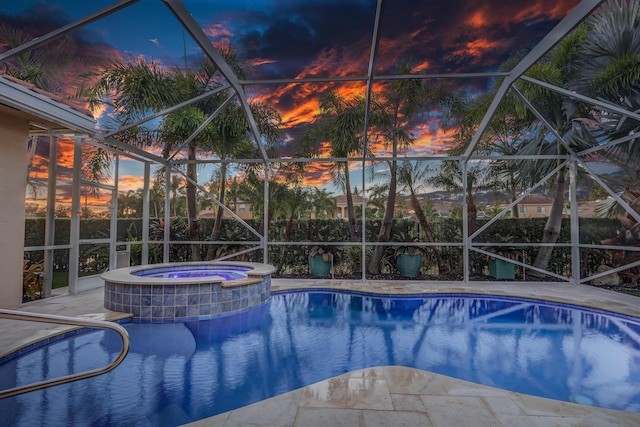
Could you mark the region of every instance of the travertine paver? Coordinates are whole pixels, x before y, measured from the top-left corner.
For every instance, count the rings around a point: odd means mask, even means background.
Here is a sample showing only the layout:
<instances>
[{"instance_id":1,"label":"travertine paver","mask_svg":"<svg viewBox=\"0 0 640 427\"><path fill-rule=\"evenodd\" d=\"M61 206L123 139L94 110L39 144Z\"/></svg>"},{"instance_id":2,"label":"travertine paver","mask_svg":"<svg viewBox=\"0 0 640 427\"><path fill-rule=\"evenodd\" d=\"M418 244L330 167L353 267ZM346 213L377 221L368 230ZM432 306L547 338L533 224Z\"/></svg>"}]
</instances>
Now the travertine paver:
<instances>
[{"instance_id":1,"label":"travertine paver","mask_svg":"<svg viewBox=\"0 0 640 427\"><path fill-rule=\"evenodd\" d=\"M426 408L428 408L430 417L434 427L464 426L485 427L494 427L500 424L498 420L480 397L472 396L423 396L422 399Z\"/></svg>"},{"instance_id":2,"label":"travertine paver","mask_svg":"<svg viewBox=\"0 0 640 427\"><path fill-rule=\"evenodd\" d=\"M418 426L423 427L429 427L433 426L427 414L419 412L383 411L365 410L363 413L363 425L369 427L387 427L391 426L400 427L414 427Z\"/></svg>"},{"instance_id":3,"label":"travertine paver","mask_svg":"<svg viewBox=\"0 0 640 427\"><path fill-rule=\"evenodd\" d=\"M339 426L357 426L361 425L363 415L362 410L334 408L300 407L296 421L295 426L316 427Z\"/></svg>"}]
</instances>

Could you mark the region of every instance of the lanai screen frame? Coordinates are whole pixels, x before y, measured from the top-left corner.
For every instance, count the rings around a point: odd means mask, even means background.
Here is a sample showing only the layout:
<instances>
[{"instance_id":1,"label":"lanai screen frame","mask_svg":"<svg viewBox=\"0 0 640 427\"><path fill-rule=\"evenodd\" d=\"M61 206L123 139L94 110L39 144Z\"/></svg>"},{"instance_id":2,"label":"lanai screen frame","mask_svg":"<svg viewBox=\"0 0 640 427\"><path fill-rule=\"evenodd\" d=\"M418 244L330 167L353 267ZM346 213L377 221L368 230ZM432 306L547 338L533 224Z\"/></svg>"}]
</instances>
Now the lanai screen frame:
<instances>
[{"instance_id":1,"label":"lanai screen frame","mask_svg":"<svg viewBox=\"0 0 640 427\"><path fill-rule=\"evenodd\" d=\"M523 80L604 109L618 113L640 121L640 115L613 105L527 77L524 73L597 8L603 4L605 0L583 0L508 73L426 74L414 74L406 76L375 75L374 71L380 33L380 22L384 0L377 1L367 76L327 78L260 80L240 80L213 46L204 32L180 0L162 0L208 58L216 65L229 85L218 90L231 89L234 94L227 101L235 97L241 105L248 120L253 138L261 154L261 159L244 159L264 163L267 175L271 163L280 162L336 161L341 160L366 163L366 158L351 157L347 159L325 158L269 158L261 139L245 93L245 87L253 85L277 85L285 83L301 84L315 82L359 81L366 83L366 104L370 107L373 83L395 79L458 79L484 77L503 77L502 82L479 127L465 153L457 158L441 156L403 156L401 160L459 160L462 164L464 184L469 161L488 159L473 153L503 98L511 91L521 98L532 113L545 123L544 117L514 88L514 83ZM578 218L576 192L576 169L578 165L584 169L622 206L639 222L640 216L598 177L579 157L585 153L576 153L569 149L569 154L566 158L570 170L571 222L572 274L569 278L553 275L559 280L571 283L580 283L634 266L639 263L627 265L611 271L584 278L580 278L580 247L577 222ZM90 132L84 137L114 152L141 160L145 165L144 202L145 210L144 219L148 220L149 164L157 163L182 174L173 167L181 161L166 160L149 152L118 141L112 136L130 127L161 116L197 100L195 99L145 118L132 125L109 132ZM0 64L27 50L38 47L133 4L139 0L123 0L16 48L0 54ZM501 214L473 234L469 236L467 212L463 209L463 282L470 282L469 253L474 252L499 258L496 254L485 251L472 239L527 195L530 189L516 201L504 209ZM265 210L265 227L261 234L254 230L259 239L258 247L264 251L264 261L268 263L268 223ZM360 245L362 250L362 266L366 265L366 245L388 244L368 241L362 232L362 242L343 242L339 244ZM365 108L363 154L367 145L367 133L370 123L369 109ZM167 226L163 242L165 261L168 261L169 232ZM115 247L122 244L112 232L110 240L111 254L115 255ZM268 179L265 179L264 195L265 206L268 202ZM569 148L560 135L556 133L557 141ZM148 232L142 242L145 249L149 243ZM527 156L505 156L504 158L517 160ZM517 261L509 261L527 268L534 267ZM76 238L70 245L77 248L79 242ZM115 257L111 256L111 268L115 267ZM237 220L243 221L231 211L224 207ZM323 242L296 242L305 245ZM393 158L376 157L376 160L388 160ZM366 280L366 273L363 267L362 280ZM165 208L165 216L168 221L169 210ZM362 214L362 228L364 231L365 219ZM70 284L70 291L75 291L75 285ZM233 163L242 163L243 159L236 159ZM549 130L555 132L550 124L546 123ZM165 207L170 195L166 192ZM463 190L465 205L467 196ZM215 159L204 162L216 163ZM112 216L112 221L118 220Z\"/></svg>"}]
</instances>

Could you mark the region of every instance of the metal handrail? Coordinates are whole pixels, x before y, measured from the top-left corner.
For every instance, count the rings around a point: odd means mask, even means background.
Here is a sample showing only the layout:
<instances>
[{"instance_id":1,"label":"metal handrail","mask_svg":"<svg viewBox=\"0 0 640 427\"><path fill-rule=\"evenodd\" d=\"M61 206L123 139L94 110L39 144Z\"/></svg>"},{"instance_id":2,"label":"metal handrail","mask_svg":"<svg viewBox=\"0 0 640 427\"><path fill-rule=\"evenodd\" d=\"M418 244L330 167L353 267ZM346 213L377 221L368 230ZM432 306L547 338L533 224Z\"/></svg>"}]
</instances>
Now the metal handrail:
<instances>
[{"instance_id":1,"label":"metal handrail","mask_svg":"<svg viewBox=\"0 0 640 427\"><path fill-rule=\"evenodd\" d=\"M120 354L109 364L105 367L64 376L14 388L2 391L0 391L0 399L17 395L53 386L96 376L109 372L119 365L124 359L129 351L130 341L128 333L121 325L112 322L55 315L51 315L10 310L0 309L0 318L5 318L13 320L20 320L59 324L88 327L110 329L118 333L122 340L123 344Z\"/></svg>"}]
</instances>

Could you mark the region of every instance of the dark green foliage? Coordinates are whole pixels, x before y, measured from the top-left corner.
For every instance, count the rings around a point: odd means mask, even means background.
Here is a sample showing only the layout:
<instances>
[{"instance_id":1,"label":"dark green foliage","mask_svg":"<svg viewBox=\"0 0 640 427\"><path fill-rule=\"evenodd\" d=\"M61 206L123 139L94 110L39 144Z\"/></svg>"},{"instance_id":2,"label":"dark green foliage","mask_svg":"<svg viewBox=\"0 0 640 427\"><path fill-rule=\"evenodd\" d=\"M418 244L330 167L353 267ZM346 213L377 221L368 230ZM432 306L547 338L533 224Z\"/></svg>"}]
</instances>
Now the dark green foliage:
<instances>
[{"instance_id":1,"label":"dark green foliage","mask_svg":"<svg viewBox=\"0 0 640 427\"><path fill-rule=\"evenodd\" d=\"M336 274L347 277L361 272L361 249L358 242L349 242L349 230L347 221L336 219L294 220L291 242L283 242L286 221L273 221L270 226L268 254L270 263L278 267L278 275L303 275L308 273L309 242L324 242L336 250ZM488 243L496 233L512 236L512 241L518 243L535 243L541 240L546 218L534 219L502 219L497 221L475 239L474 243ZM224 219L220 239L225 242L215 245L219 253L258 246L259 238L237 221ZM599 244L603 240L617 234L621 225L617 219L585 218L579 222L581 244ZM100 273L109 265L108 244L82 244L80 248L80 274ZM142 219L118 219L118 242L129 242L132 266L141 263L141 245L136 242L142 239ZM188 230L186 218L172 219L170 235L171 240L186 243L170 245L170 262L190 261L193 245L188 244ZM435 242L462 243L462 220L442 219L431 224ZM611 251L583 247L581 251L581 277L594 274L601 264L611 264ZM81 239L100 239L109 238L109 219L81 219ZM44 218L28 218L26 222L25 246L39 246L44 244ZM462 274L462 248L458 246L438 246L444 263L449 271ZM571 247L556 247L549 268L557 274L569 275L571 266ZM406 234L419 236L419 242L427 242L417 222L409 220L394 221L392 234ZM69 244L70 219L55 219L55 244ZM434 253L425 246L422 276L439 276ZM473 252L470 255L471 275L485 275L486 256ZM397 274L391 243L381 261L383 274ZM68 249L54 251L54 271L68 271ZM150 239L161 241L164 235L163 220L151 219L149 233ZM200 219L199 224L200 241L208 241L213 225L213 219ZM163 244L154 244L149 247L149 263L163 262ZM380 220L369 220L366 224L367 239L375 242ZM570 243L570 220L564 218L559 243ZM521 260L529 264L537 255L537 247L522 248ZM260 248L241 256L244 261L263 262L263 254ZM261 233L260 220L247 220L248 224ZM43 255L42 251L30 253L32 262L40 261ZM366 248L367 260L371 255L374 247L369 244ZM202 243L198 248L204 256L208 247ZM122 243L117 250L126 249Z\"/></svg>"}]
</instances>

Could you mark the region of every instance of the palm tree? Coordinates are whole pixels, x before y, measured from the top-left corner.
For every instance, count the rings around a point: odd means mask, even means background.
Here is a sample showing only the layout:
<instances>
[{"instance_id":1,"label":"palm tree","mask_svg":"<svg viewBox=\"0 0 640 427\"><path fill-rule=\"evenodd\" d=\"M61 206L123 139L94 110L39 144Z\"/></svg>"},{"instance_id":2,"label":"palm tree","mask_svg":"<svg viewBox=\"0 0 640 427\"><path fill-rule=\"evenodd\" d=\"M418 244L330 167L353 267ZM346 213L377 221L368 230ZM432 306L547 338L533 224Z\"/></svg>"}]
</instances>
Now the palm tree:
<instances>
[{"instance_id":1,"label":"palm tree","mask_svg":"<svg viewBox=\"0 0 640 427\"><path fill-rule=\"evenodd\" d=\"M238 190L238 196L248 204L252 206L254 217L261 219L260 230L264 230L265 225L264 223L265 209L267 209L266 225L269 225L282 205L285 195L285 184L277 181L275 177L270 177L268 184L268 195L265 201L264 192L264 175L258 170L253 169L247 171L245 178L240 184Z\"/></svg>"},{"instance_id":2,"label":"palm tree","mask_svg":"<svg viewBox=\"0 0 640 427\"><path fill-rule=\"evenodd\" d=\"M281 191L283 196L279 207L287 222L285 227L284 242L290 242L293 231L294 220L298 217L302 211L310 207L310 190L299 185L295 185L291 187L282 186ZM284 263L287 258L287 254L289 249L289 245L284 245L282 249L281 265L277 269L281 269Z\"/></svg>"},{"instance_id":3,"label":"palm tree","mask_svg":"<svg viewBox=\"0 0 640 427\"><path fill-rule=\"evenodd\" d=\"M394 160L388 161L390 174L388 196L383 218L378 235L378 242L390 242L397 191L397 157L400 149L409 146L414 142L414 138L409 131L410 122L424 107L438 104L449 98L448 92L436 86L425 87L421 79L394 79L389 86L385 104L386 120L379 119L377 122L384 126L383 130L386 142L391 148L391 153ZM377 245L368 266L368 271L373 274L379 274L381 262L385 250L385 246ZM395 67L394 74L399 75L410 75L413 71L413 65L409 62L401 62Z\"/></svg>"},{"instance_id":4,"label":"palm tree","mask_svg":"<svg viewBox=\"0 0 640 427\"><path fill-rule=\"evenodd\" d=\"M566 98L541 86L519 81L515 86L538 110L548 124L554 128L555 134L537 117L532 117L522 104L518 107L521 115L533 118L518 154L531 155L565 155L567 151L566 146L554 136L559 134L573 151L579 151L598 144L588 124L593 121L593 109L575 100ZM572 89L580 76L577 62L587 36L586 26L581 26L568 36L550 52L548 57L532 66L526 74L531 77L561 87ZM556 242L560 233L565 199L567 169L563 159L552 161L542 159L521 161L518 166L518 182L524 186L534 185L558 168L555 177L553 202L541 241L546 244L552 244ZM554 248L553 245L541 246L533 264L538 270L532 270L530 274L534 276L543 276L542 270L546 270Z\"/></svg>"},{"instance_id":5,"label":"palm tree","mask_svg":"<svg viewBox=\"0 0 640 427\"><path fill-rule=\"evenodd\" d=\"M483 153L487 155L498 154L489 163L489 174L487 178L492 182L488 183L492 188L499 189L509 194L512 202L517 199L519 191L517 176L518 166L516 162L503 159L503 156L512 156L518 153L528 122L514 113L517 100L512 96L506 96L498 106L494 115L486 128L481 142L475 150L479 153ZM492 92L470 100L462 99L455 99L455 108L449 113L452 124L447 126L456 129L457 141L466 141L465 148L472 136L477 130L497 90L497 85ZM519 217L518 207L514 204L510 214L515 218ZM510 66L509 62L501 66L501 71L506 71Z\"/></svg>"},{"instance_id":6,"label":"palm tree","mask_svg":"<svg viewBox=\"0 0 640 427\"><path fill-rule=\"evenodd\" d=\"M113 63L98 75L98 82L88 91L92 104L107 102L113 107L119 124L130 124L145 116L220 88L223 83L218 77L217 68L211 62L203 62L194 70L181 71L178 67L167 71L154 62L149 63L139 59L131 61ZM196 152L198 148L216 152L221 157L226 158L232 155L228 147L237 147L240 140L247 140L246 121L243 114L238 115L238 108L231 105L201 132L195 136L196 131L209 115L213 114L229 97L228 91L222 91L186 107L172 112L162 118L157 129L147 129L139 125L117 136L128 143L137 144L158 143L162 145L164 157L169 158L173 149L188 139L186 175L187 207L190 241L199 240L197 216L197 187ZM220 53L240 77L241 68L232 49L225 49ZM200 250L194 245L192 249L192 260L200 260ZM275 117L271 109L269 119ZM261 124L257 115L258 127ZM262 112L265 108L257 108Z\"/></svg>"},{"instance_id":7,"label":"palm tree","mask_svg":"<svg viewBox=\"0 0 640 427\"><path fill-rule=\"evenodd\" d=\"M320 116L310 131L306 133L305 138L314 140L327 139L331 140L331 157L345 158L362 150L362 142L360 136L364 126L365 99L361 95L348 99L335 92L329 92L322 96L320 106ZM355 209L353 203L353 196L350 178L349 162L340 161L334 163L331 170L334 183L341 187L346 197L350 238L353 242L358 240Z\"/></svg>"},{"instance_id":8,"label":"palm tree","mask_svg":"<svg viewBox=\"0 0 640 427\"><path fill-rule=\"evenodd\" d=\"M220 163L219 172L219 192L217 197L219 204L210 240L217 241L220 237L224 210L222 206L225 202L227 187L228 163L224 161L233 158L255 158L258 154L257 148L251 140L250 126L240 106L235 104L226 107L220 115L212 121L207 131L211 133L209 140L203 147L216 153L223 162ZM280 136L281 117L276 110L264 104L251 102L250 107L259 130L267 143L275 143ZM213 259L215 252L215 248L212 244L208 249L206 259Z\"/></svg>"},{"instance_id":9,"label":"palm tree","mask_svg":"<svg viewBox=\"0 0 640 427\"><path fill-rule=\"evenodd\" d=\"M471 166L467 169L465 182L464 180L461 161L453 160L444 160L439 170L433 175L428 178L428 182L435 187L450 191L466 191L467 201L467 211L468 231L471 235L477 228L476 224L477 216L477 207L475 203L475 192L478 188L486 185L488 181L488 169L480 165ZM463 150L465 145L461 144L449 150L449 154L453 156L458 154Z\"/></svg>"},{"instance_id":10,"label":"palm tree","mask_svg":"<svg viewBox=\"0 0 640 427\"><path fill-rule=\"evenodd\" d=\"M402 187L403 190L408 190L410 195L411 204L419 223L423 229L426 237L429 242L434 243L435 241L428 221L416 193L424 183L428 182L431 171L428 165L420 166L417 163L409 161L403 161L398 170L398 182ZM430 247L433 251L438 265L439 273L444 274L448 270L442 261L439 250L434 246Z\"/></svg>"},{"instance_id":11,"label":"palm tree","mask_svg":"<svg viewBox=\"0 0 640 427\"><path fill-rule=\"evenodd\" d=\"M78 56L75 40L72 36L66 36L49 43L44 47L27 50L16 57L4 63L3 72L8 75L30 83L39 88L52 93L60 94L74 79L65 79L64 73L72 70L71 63L86 59ZM6 45L10 49L14 48L31 41L37 37L23 29L19 29L6 24L0 24L0 44Z\"/></svg>"},{"instance_id":12,"label":"palm tree","mask_svg":"<svg viewBox=\"0 0 640 427\"><path fill-rule=\"evenodd\" d=\"M583 47L581 60L582 70L581 89L592 91L593 95L636 112L640 109L640 41L637 36L640 31L640 2L636 0L618 2L610 1L600 9L597 18L588 21L589 35ZM604 151L607 158L626 171L626 177L617 182L607 178L608 183L628 205L634 214L640 214L640 190L639 167L640 147L636 138L608 148ZM597 213L601 216L618 216L624 230L616 236L602 241L602 244L625 246L638 246L640 242L640 225L630 210L626 211L611 197L597 206ZM602 113L599 136L609 141L637 133L640 129L640 123L620 114L607 112ZM626 256L622 253L614 255L614 266L621 266L638 260L637 253L631 252ZM636 268L622 274L629 276L634 283L638 276Z\"/></svg>"},{"instance_id":13,"label":"palm tree","mask_svg":"<svg viewBox=\"0 0 640 427\"><path fill-rule=\"evenodd\" d=\"M336 201L326 189L314 188L312 192L309 195L311 210L311 217L320 218L333 218L335 215L337 205Z\"/></svg>"},{"instance_id":14,"label":"palm tree","mask_svg":"<svg viewBox=\"0 0 640 427\"><path fill-rule=\"evenodd\" d=\"M367 215L376 218L382 218L384 211L385 207L385 203L388 197L389 185L388 183L379 183L371 186L367 189L368 197L367 204L368 208L368 212L371 212L373 214Z\"/></svg>"}]
</instances>

